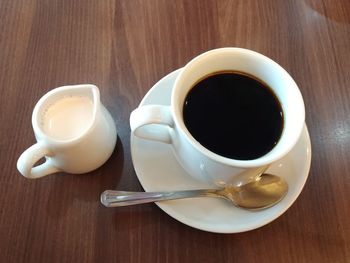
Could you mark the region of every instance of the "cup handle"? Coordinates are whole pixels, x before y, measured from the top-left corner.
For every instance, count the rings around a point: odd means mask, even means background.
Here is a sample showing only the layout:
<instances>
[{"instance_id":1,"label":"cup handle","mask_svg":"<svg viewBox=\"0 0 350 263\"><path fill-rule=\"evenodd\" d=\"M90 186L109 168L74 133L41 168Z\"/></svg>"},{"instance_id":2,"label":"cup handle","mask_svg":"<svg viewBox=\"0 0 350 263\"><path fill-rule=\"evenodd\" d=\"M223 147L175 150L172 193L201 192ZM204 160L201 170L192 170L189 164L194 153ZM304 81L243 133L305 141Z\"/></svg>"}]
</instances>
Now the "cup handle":
<instances>
[{"instance_id":1,"label":"cup handle","mask_svg":"<svg viewBox=\"0 0 350 263\"><path fill-rule=\"evenodd\" d=\"M27 178L31 179L35 179L40 178L53 173L60 171L60 170L52 164L51 158L46 158L46 161L44 163L34 167L35 163L45 156L50 155L50 150L42 143L38 142L30 147L22 153L17 162L17 168L22 175Z\"/></svg>"},{"instance_id":2,"label":"cup handle","mask_svg":"<svg viewBox=\"0 0 350 263\"><path fill-rule=\"evenodd\" d=\"M170 110L170 106L158 105L146 105L138 108L133 111L130 116L130 120L131 132L135 134L135 136L145 139L157 141L169 144L173 143L172 142L171 132L174 126L174 122Z\"/></svg>"}]
</instances>

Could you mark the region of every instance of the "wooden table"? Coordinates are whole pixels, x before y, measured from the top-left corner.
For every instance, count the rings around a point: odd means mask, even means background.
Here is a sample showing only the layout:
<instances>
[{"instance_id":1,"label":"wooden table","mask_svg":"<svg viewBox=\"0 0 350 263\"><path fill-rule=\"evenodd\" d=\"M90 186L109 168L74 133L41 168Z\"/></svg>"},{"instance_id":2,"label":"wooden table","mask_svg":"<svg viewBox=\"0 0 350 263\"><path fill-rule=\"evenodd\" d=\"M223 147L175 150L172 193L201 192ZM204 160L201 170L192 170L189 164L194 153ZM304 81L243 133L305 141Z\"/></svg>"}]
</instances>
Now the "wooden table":
<instances>
[{"instance_id":1,"label":"wooden table","mask_svg":"<svg viewBox=\"0 0 350 263\"><path fill-rule=\"evenodd\" d=\"M346 0L299 0L240 1L130 0L103 1L3 0L0 4L0 165L1 169L0 184L0 262L350 262L350 20L350 2ZM269 56L289 71L300 87L306 106L306 119L312 143L312 164L308 180L299 198L281 217L264 227L248 232L232 234L218 234L197 230L175 220L153 204L115 209L107 209L100 204L99 195L105 189L142 191L131 161L129 115L153 84L165 75L182 66L195 56L207 50L226 46L233 46L251 49ZM31 112L38 99L49 90L59 86L78 83L94 83L100 88L102 101L112 114L118 130L118 141L115 152L103 167L86 175L55 174L38 180L24 179L15 168L20 153L35 142L31 124Z\"/></svg>"}]
</instances>

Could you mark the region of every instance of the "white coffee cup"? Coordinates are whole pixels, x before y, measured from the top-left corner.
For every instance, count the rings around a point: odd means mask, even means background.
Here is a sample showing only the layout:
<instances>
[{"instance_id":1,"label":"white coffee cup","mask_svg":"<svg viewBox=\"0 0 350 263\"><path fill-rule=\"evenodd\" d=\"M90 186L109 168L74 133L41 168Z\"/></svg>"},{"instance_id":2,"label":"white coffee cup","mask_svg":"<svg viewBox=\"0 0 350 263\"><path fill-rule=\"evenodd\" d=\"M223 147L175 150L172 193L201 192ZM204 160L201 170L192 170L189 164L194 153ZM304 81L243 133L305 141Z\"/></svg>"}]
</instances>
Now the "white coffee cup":
<instances>
[{"instance_id":1,"label":"white coffee cup","mask_svg":"<svg viewBox=\"0 0 350 263\"><path fill-rule=\"evenodd\" d=\"M302 96L296 84L290 75L278 64L266 56L250 50L239 48L221 48L209 51L194 58L183 68L176 79L172 92L170 106L154 105L143 106L136 109L131 113L130 122L132 133L137 136L146 139L171 144L178 161L191 176L199 180L215 184L228 184L240 185L253 180L270 165L287 154L296 143L301 134L305 119L305 111ZM208 75L219 71L239 71L252 75L264 82L273 90L281 105L284 116L284 126L280 139L270 152L254 160L237 160L221 156L207 149L194 139L184 124L182 111L185 99L189 91L199 80Z\"/></svg>"},{"instance_id":2,"label":"white coffee cup","mask_svg":"<svg viewBox=\"0 0 350 263\"><path fill-rule=\"evenodd\" d=\"M100 103L100 94L98 88L93 85L88 84L60 87L52 90L43 96L38 102L33 110L32 119L32 124L37 143L25 150L19 158L17 163L17 167L21 174L27 178L34 179L42 177L60 171L76 174L80 174L89 172L99 167L109 158L113 151L116 143L117 136L115 124L111 116L104 106ZM46 159L44 163L36 166L35 165L43 156Z\"/></svg>"}]
</instances>

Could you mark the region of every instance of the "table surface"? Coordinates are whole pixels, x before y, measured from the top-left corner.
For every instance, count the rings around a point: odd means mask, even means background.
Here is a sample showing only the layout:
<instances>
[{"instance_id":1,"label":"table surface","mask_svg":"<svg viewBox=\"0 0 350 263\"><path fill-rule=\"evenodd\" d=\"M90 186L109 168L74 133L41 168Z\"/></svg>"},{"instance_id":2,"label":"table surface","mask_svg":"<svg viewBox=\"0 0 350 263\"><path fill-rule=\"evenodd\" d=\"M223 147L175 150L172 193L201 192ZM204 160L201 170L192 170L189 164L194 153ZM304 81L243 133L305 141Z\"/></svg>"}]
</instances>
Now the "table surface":
<instances>
[{"instance_id":1,"label":"table surface","mask_svg":"<svg viewBox=\"0 0 350 263\"><path fill-rule=\"evenodd\" d=\"M0 4L0 167L2 171L0 178L0 255L3 262L350 262L350 74L350 0L316 0L216 1L120 0L114 1L2 0ZM306 185L296 202L279 218L267 225L255 230L237 234L218 234L197 230L175 220L153 204L113 209L104 208L99 201L100 193L107 189L142 191L131 161L129 115L150 88L163 76L182 66L192 58L206 50L228 46L233 46L251 49L267 55L284 67L295 79L304 97L306 108L306 121L310 134L313 152L311 168ZM94 83L100 88L102 101L115 120L118 133L118 141L115 152L102 167L86 175L69 175L60 173L36 180L23 178L15 168L19 155L36 141L31 126L31 112L38 99L49 90L59 86L80 83Z\"/></svg>"}]
</instances>

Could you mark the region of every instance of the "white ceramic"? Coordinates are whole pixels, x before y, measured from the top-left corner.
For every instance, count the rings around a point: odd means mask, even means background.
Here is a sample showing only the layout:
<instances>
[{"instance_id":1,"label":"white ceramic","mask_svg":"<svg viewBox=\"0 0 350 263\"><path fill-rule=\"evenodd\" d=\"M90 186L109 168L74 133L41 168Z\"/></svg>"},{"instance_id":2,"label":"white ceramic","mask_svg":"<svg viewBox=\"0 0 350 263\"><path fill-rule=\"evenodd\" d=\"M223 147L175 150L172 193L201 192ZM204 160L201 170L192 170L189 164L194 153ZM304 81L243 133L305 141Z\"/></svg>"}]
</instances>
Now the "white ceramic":
<instances>
[{"instance_id":1,"label":"white ceramic","mask_svg":"<svg viewBox=\"0 0 350 263\"><path fill-rule=\"evenodd\" d=\"M17 163L17 167L21 174L26 177L32 179L39 178L56 172L63 171L68 173L79 174L91 171L99 167L109 158L113 151L116 143L117 134L115 124L110 114L101 103L99 89L93 85L88 84L84 85L64 86L52 90L43 96L38 102L33 110L32 119L32 124L37 143L25 150L19 158ZM62 125L76 125L74 126L62 127L63 131L75 131L73 135L60 138L48 133L45 129L51 125L46 121L52 121L45 116L54 106L63 101L68 101L73 98L87 100L91 102L91 107L87 112L80 109L73 104L71 109L81 110L82 114L78 116L74 123L68 115L77 114L76 112L66 112L67 119L63 119ZM43 156L46 159L44 163L36 166L35 165ZM53 133L58 131L60 127L55 127ZM62 110L68 110L65 106Z\"/></svg>"},{"instance_id":2,"label":"white ceramic","mask_svg":"<svg viewBox=\"0 0 350 263\"><path fill-rule=\"evenodd\" d=\"M180 71L173 85L170 105L160 105L156 104L141 106L134 110L130 117L130 122L132 133L141 138L171 144L179 162L189 174L198 180L219 184L230 183L239 185L255 179L256 175L263 171L272 163L286 155L292 148L299 138L303 128L305 119L304 104L301 94L295 82L285 70L274 61L254 51L238 48L222 48L209 51L194 58ZM198 80L211 73L225 70L232 70L248 73L262 80L271 87L281 103L284 115L284 129L277 145L267 154L257 159L241 161L227 158L211 152L196 141L185 127L182 114L183 103L188 92Z\"/></svg>"},{"instance_id":3,"label":"white ceramic","mask_svg":"<svg viewBox=\"0 0 350 263\"><path fill-rule=\"evenodd\" d=\"M181 222L195 228L207 231L221 233L236 233L255 229L268 223L280 216L290 207L300 194L308 176L311 159L311 147L309 135L305 125L301 135L297 143L287 155L270 166L267 172L283 177L287 182L289 187L289 191L283 200L275 206L265 210L254 212L234 207L227 201L215 198L198 198L160 202L156 203L159 207L172 217ZM158 143L150 140L144 140L131 134L131 150L133 162L137 176L145 191L167 191L187 189L195 189L209 187L207 183L196 180L192 177L190 177L178 162L173 154L173 150L171 146L167 144ZM151 104L169 105L173 84L180 71L177 70L159 81L148 93L141 102L140 106Z\"/></svg>"}]
</instances>

